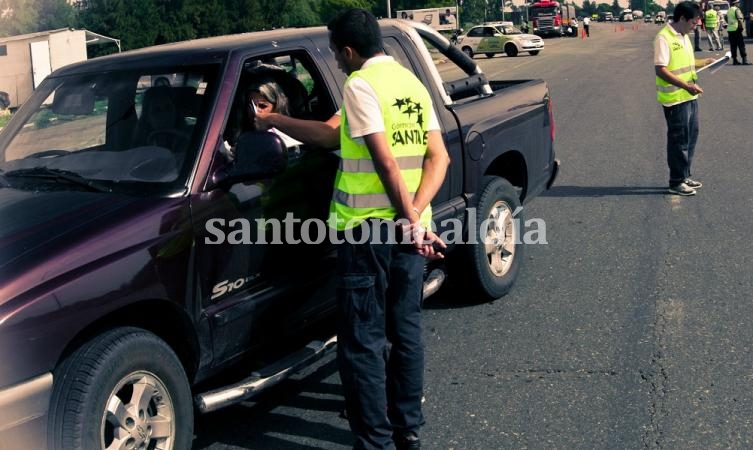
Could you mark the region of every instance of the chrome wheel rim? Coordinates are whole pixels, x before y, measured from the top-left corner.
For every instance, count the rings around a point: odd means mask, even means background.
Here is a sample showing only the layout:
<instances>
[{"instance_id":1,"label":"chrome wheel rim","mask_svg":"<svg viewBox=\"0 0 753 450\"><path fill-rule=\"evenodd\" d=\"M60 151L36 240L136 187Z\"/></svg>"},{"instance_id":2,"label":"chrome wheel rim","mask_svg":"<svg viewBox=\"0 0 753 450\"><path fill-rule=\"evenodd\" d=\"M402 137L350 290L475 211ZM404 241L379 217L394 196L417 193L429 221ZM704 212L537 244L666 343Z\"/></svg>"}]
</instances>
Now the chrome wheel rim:
<instances>
[{"instance_id":1,"label":"chrome wheel rim","mask_svg":"<svg viewBox=\"0 0 753 450\"><path fill-rule=\"evenodd\" d=\"M498 277L504 276L510 269L513 263L515 255L515 245L518 231L513 219L511 210L508 204L502 201L497 201L490 210L489 214L486 220L487 224L484 243L487 260L490 269L493 274Z\"/></svg>"},{"instance_id":2,"label":"chrome wheel rim","mask_svg":"<svg viewBox=\"0 0 753 450\"><path fill-rule=\"evenodd\" d=\"M145 371L138 371L123 377L110 394L101 421L101 449L106 450L170 450L174 449L175 427L175 408L165 384L155 374Z\"/></svg>"}]
</instances>

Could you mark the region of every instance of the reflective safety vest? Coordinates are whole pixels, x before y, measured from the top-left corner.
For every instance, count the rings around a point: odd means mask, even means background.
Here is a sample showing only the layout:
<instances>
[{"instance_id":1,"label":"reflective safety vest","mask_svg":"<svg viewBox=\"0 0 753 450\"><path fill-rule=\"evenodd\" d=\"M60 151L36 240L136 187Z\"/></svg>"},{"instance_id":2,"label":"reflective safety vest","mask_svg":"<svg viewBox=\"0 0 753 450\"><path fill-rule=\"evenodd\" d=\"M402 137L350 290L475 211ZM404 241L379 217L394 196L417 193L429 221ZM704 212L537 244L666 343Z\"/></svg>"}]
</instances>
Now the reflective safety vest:
<instances>
[{"instance_id":1,"label":"reflective safety vest","mask_svg":"<svg viewBox=\"0 0 753 450\"><path fill-rule=\"evenodd\" d=\"M379 61L352 73L347 80L359 77L366 81L376 93L382 114L387 142L396 160L410 195L415 195L421 180L424 157L427 149L428 131L428 120L433 105L427 90L414 74L395 61ZM393 220L397 213L378 175L369 151L362 138L351 139L346 111L343 107L341 114L340 138L341 146L341 162L336 176L328 223L331 228L343 230L355 227L363 221L372 218ZM421 220L425 227L431 219L431 206L422 211Z\"/></svg>"},{"instance_id":2,"label":"reflective safety vest","mask_svg":"<svg viewBox=\"0 0 753 450\"><path fill-rule=\"evenodd\" d=\"M670 59L667 69L680 79L686 82L690 82L697 79L696 71L694 66L695 60L692 46L689 39L686 35L676 35L670 26L666 26L660 31L659 35L664 37L669 47L670 53ZM699 96L697 95L692 95L684 89L673 85L656 76L657 100L663 104L676 104L695 99Z\"/></svg>"},{"instance_id":3,"label":"reflective safety vest","mask_svg":"<svg viewBox=\"0 0 753 450\"><path fill-rule=\"evenodd\" d=\"M714 9L710 9L705 12L705 19L704 23L707 30L716 30L718 25L718 17L717 13Z\"/></svg>"},{"instance_id":4,"label":"reflective safety vest","mask_svg":"<svg viewBox=\"0 0 753 450\"><path fill-rule=\"evenodd\" d=\"M739 11L739 7L733 6L728 10L727 17L727 22L728 26L727 29L728 33L737 31L739 22L737 12Z\"/></svg>"}]
</instances>

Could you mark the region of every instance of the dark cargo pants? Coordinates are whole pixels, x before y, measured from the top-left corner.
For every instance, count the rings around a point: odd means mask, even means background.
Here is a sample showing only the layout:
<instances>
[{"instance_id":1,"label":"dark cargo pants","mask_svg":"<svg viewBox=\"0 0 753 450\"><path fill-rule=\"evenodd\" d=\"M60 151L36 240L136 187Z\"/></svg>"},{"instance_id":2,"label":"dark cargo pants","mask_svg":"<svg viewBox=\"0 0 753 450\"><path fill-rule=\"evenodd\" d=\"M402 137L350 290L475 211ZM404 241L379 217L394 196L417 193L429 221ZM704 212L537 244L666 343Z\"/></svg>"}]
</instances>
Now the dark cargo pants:
<instances>
[{"instance_id":1,"label":"dark cargo pants","mask_svg":"<svg viewBox=\"0 0 753 450\"><path fill-rule=\"evenodd\" d=\"M393 436L416 431L424 422L421 407L423 390L424 348L421 333L421 305L424 258L416 253L411 245L377 244L371 231L366 239L367 222L352 232L359 240L365 240L363 244L343 243L338 246L338 361L350 426L357 439L355 449L394 449ZM381 242L386 242L389 228L395 225L388 222L378 227Z\"/></svg>"}]
</instances>

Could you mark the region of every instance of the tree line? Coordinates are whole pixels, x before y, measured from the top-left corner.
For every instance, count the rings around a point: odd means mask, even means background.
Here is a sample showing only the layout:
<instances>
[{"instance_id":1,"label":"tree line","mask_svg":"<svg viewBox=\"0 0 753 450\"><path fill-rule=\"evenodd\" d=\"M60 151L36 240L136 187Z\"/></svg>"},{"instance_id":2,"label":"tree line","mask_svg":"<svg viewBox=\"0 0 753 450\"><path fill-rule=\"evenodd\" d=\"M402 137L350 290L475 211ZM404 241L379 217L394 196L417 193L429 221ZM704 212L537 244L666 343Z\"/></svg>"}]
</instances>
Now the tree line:
<instances>
[{"instance_id":1,"label":"tree line","mask_svg":"<svg viewBox=\"0 0 753 450\"><path fill-rule=\"evenodd\" d=\"M387 0L73 0L73 5L66 0L0 0L0 37L10 36L62 28L81 28L119 39L123 50L133 49L152 45L205 37L286 27L305 27L325 24L338 12L350 7L366 8L379 17L387 17ZM467 27L484 21L501 20L504 0L464 0L459 9L460 23ZM391 0L392 18L398 10L455 6L462 2L454 0ZM582 8L576 8L584 15L603 10L619 13L617 0L611 5L584 0ZM647 0L648 5L659 8L652 0ZM631 0L631 3L643 4L643 0ZM521 7L513 6L513 10L521 10Z\"/></svg>"}]
</instances>

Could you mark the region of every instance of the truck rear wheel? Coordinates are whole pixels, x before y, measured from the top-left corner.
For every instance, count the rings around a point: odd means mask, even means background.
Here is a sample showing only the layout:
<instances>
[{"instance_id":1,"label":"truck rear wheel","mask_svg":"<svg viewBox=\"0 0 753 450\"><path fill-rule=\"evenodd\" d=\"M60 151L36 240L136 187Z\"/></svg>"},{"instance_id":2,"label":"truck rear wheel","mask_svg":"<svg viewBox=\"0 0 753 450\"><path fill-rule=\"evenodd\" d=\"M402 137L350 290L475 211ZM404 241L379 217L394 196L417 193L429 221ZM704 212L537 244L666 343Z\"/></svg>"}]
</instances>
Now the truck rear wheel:
<instances>
[{"instance_id":1,"label":"truck rear wheel","mask_svg":"<svg viewBox=\"0 0 753 450\"><path fill-rule=\"evenodd\" d=\"M461 50L470 58L473 58L474 54L472 49L468 46L464 46Z\"/></svg>"},{"instance_id":2,"label":"truck rear wheel","mask_svg":"<svg viewBox=\"0 0 753 450\"><path fill-rule=\"evenodd\" d=\"M508 57L515 57L518 55L518 51L517 47L513 44L509 44L505 46L505 52Z\"/></svg>"},{"instance_id":3,"label":"truck rear wheel","mask_svg":"<svg viewBox=\"0 0 753 450\"><path fill-rule=\"evenodd\" d=\"M512 287L519 272L523 245L521 240L519 223L523 222L521 211L513 218L516 209L520 207L520 201L514 188L507 180L497 177L485 177L482 183L482 188L475 214L475 227L474 234L469 234L469 239L475 237L476 242L469 242L466 246L470 259L468 278L477 289L479 294L488 299L495 299L506 295Z\"/></svg>"},{"instance_id":4,"label":"truck rear wheel","mask_svg":"<svg viewBox=\"0 0 753 450\"><path fill-rule=\"evenodd\" d=\"M193 405L188 381L179 359L166 343L150 332L137 328L125 327L108 331L89 341L65 358L55 371L48 427L48 447L53 450L75 449L90 450L101 450L116 448L180 450L190 448L193 435Z\"/></svg>"}]
</instances>

